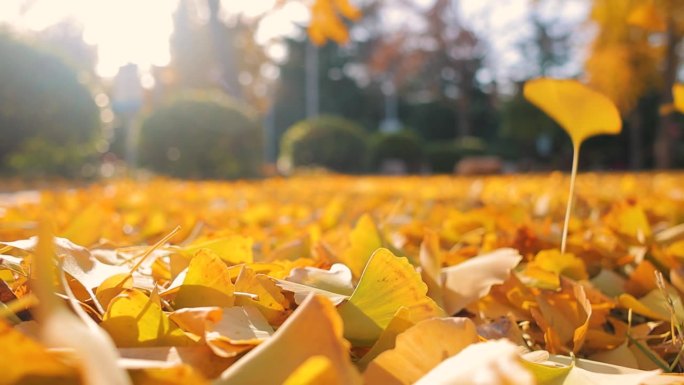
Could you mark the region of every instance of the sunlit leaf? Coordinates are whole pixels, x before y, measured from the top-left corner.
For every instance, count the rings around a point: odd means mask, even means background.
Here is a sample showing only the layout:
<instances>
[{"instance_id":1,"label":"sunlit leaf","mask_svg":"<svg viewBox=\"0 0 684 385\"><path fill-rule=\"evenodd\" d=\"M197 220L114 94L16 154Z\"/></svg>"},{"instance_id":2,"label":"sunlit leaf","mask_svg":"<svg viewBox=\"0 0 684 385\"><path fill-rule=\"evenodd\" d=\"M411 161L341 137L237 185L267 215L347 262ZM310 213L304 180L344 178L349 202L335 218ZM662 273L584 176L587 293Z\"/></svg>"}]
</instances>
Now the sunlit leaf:
<instances>
[{"instance_id":1,"label":"sunlit leaf","mask_svg":"<svg viewBox=\"0 0 684 385\"><path fill-rule=\"evenodd\" d=\"M161 307L144 294L136 289L127 289L112 300L105 315L103 321L100 325L111 335L117 346L122 347L180 346L186 346L195 343L180 328L170 321L167 315L163 313Z\"/></svg>"},{"instance_id":2,"label":"sunlit leaf","mask_svg":"<svg viewBox=\"0 0 684 385\"><path fill-rule=\"evenodd\" d=\"M235 290L258 295L257 299L244 296L237 297L236 304L242 306L254 306L265 316L269 323L276 325L280 325L290 313L288 300L284 296L274 282L266 275L255 274L249 267L243 266L235 283Z\"/></svg>"},{"instance_id":3,"label":"sunlit leaf","mask_svg":"<svg viewBox=\"0 0 684 385\"><path fill-rule=\"evenodd\" d=\"M414 384L419 385L445 385L452 384L475 385L483 384L498 385L514 384L519 385L530 385L535 384L535 380L529 371L521 364L521 360L518 355L518 347L505 340L498 340L472 344L453 356L443 361Z\"/></svg>"},{"instance_id":4,"label":"sunlit leaf","mask_svg":"<svg viewBox=\"0 0 684 385\"><path fill-rule=\"evenodd\" d=\"M174 302L178 308L210 306L228 307L234 305L234 286L230 279L228 268L225 264L216 254L209 250L201 249L194 256L190 262L185 278L175 298Z\"/></svg>"},{"instance_id":5,"label":"sunlit leaf","mask_svg":"<svg viewBox=\"0 0 684 385\"><path fill-rule=\"evenodd\" d=\"M622 125L619 112L611 100L603 95L574 80L565 80L545 78L541 78L526 82L524 89L524 94L527 99L545 112L563 127L571 138L575 147L579 148L582 142L592 136L603 134L616 134L620 132Z\"/></svg>"},{"instance_id":6,"label":"sunlit leaf","mask_svg":"<svg viewBox=\"0 0 684 385\"><path fill-rule=\"evenodd\" d=\"M322 355L317 355L309 358L296 369L294 371L286 380L282 385L344 385L340 378L336 376L336 371L330 359Z\"/></svg>"},{"instance_id":7,"label":"sunlit leaf","mask_svg":"<svg viewBox=\"0 0 684 385\"><path fill-rule=\"evenodd\" d=\"M418 380L446 359L458 353L471 344L478 342L478 338L475 326L468 318L435 318L422 321L411 327L397 336L395 347L380 354L369 364L364 374L364 382L371 384L412 384Z\"/></svg>"},{"instance_id":8,"label":"sunlit leaf","mask_svg":"<svg viewBox=\"0 0 684 385\"><path fill-rule=\"evenodd\" d=\"M223 260L230 264L251 263L253 260L252 246L253 242L250 238L242 237L237 235L213 239L199 239L182 249L183 254L190 257L194 255L199 251L203 249L210 250Z\"/></svg>"},{"instance_id":9,"label":"sunlit leaf","mask_svg":"<svg viewBox=\"0 0 684 385\"><path fill-rule=\"evenodd\" d=\"M342 321L330 301L324 297L310 295L268 341L260 345L246 355L222 374L221 379L215 382L216 385L237 383L246 385L253 384L257 385L282 384L288 376L312 356L323 355L330 360L335 371L335 377L345 384L361 384L360 376L352 365L348 354L349 344L342 338L343 328Z\"/></svg>"},{"instance_id":10,"label":"sunlit leaf","mask_svg":"<svg viewBox=\"0 0 684 385\"><path fill-rule=\"evenodd\" d=\"M444 313L427 294L427 287L413 267L408 262L406 258L396 257L388 249L378 249L370 258L356 288L348 301L339 306L340 315L344 321L345 337L356 345L371 346L387 326L399 308L406 307L418 317L422 315L431 316L443 316Z\"/></svg>"},{"instance_id":11,"label":"sunlit leaf","mask_svg":"<svg viewBox=\"0 0 684 385\"><path fill-rule=\"evenodd\" d=\"M444 285L443 298L445 306L445 311L449 314L454 314L469 304L485 296L493 285L499 284L509 277L511 270L521 261L522 257L515 249L501 249L493 252L475 257L457 265L445 268L441 272Z\"/></svg>"},{"instance_id":12,"label":"sunlit leaf","mask_svg":"<svg viewBox=\"0 0 684 385\"><path fill-rule=\"evenodd\" d=\"M382 244L381 239L375 224L372 219L368 214L364 214L358 221L352 230L349 236L349 247L342 252L340 256L341 261L350 268L355 277L359 277L370 257L376 249L380 248Z\"/></svg>"}]
</instances>

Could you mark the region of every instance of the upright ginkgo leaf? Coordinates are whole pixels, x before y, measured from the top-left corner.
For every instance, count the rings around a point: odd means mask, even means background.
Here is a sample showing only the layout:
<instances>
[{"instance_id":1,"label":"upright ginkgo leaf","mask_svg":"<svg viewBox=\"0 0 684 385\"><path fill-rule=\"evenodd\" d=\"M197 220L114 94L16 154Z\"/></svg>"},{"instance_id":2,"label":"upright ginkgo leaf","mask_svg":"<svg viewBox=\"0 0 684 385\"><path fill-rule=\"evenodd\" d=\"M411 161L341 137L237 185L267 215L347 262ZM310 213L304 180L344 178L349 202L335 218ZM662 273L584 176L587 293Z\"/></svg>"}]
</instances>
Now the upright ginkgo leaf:
<instances>
[{"instance_id":1,"label":"upright ginkgo leaf","mask_svg":"<svg viewBox=\"0 0 684 385\"><path fill-rule=\"evenodd\" d=\"M357 346L371 346L390 322L399 308L406 307L418 318L433 316L443 316L444 312L427 294L427 287L420 276L406 258L395 257L389 250L381 248L374 253L369 260L357 286L349 300L337 308L344 322L345 337Z\"/></svg>"},{"instance_id":2,"label":"upright ginkgo leaf","mask_svg":"<svg viewBox=\"0 0 684 385\"><path fill-rule=\"evenodd\" d=\"M337 377L332 362L326 356L318 355L308 359L291 374L283 384L284 385L344 385L340 378Z\"/></svg>"},{"instance_id":3,"label":"upright ginkgo leaf","mask_svg":"<svg viewBox=\"0 0 684 385\"><path fill-rule=\"evenodd\" d=\"M580 147L584 140L595 135L608 134L617 134L621 132L622 124L619 112L615 105L608 97L589 88L575 80L564 80L545 78L540 78L526 83L524 87L524 97L541 109L558 123L569 135L573 144L573 160L568 198L561 243L561 253L565 253L567 234L577 172Z\"/></svg>"},{"instance_id":4,"label":"upright ginkgo leaf","mask_svg":"<svg viewBox=\"0 0 684 385\"><path fill-rule=\"evenodd\" d=\"M330 360L335 371L335 377L343 384L356 385L361 383L360 376L351 363L349 356L349 343L342 338L343 326L340 318L331 302L325 297L311 295L300 306L283 324L272 337L247 354L222 374L221 379L216 381L215 385L231 384L252 385L280 385L298 368L313 356L322 355Z\"/></svg>"},{"instance_id":5,"label":"upright ginkgo leaf","mask_svg":"<svg viewBox=\"0 0 684 385\"><path fill-rule=\"evenodd\" d=\"M375 224L372 219L367 213L360 217L360 218L351 232L349 236L350 246L341 253L340 258L351 270L355 277L360 276L369 258L382 244L380 235Z\"/></svg>"},{"instance_id":6,"label":"upright ginkgo leaf","mask_svg":"<svg viewBox=\"0 0 684 385\"><path fill-rule=\"evenodd\" d=\"M209 250L205 249L200 249L190 262L187 273L175 299L176 308L212 306L227 307L234 305L234 286L230 279L228 268L225 264L216 254Z\"/></svg>"}]
</instances>

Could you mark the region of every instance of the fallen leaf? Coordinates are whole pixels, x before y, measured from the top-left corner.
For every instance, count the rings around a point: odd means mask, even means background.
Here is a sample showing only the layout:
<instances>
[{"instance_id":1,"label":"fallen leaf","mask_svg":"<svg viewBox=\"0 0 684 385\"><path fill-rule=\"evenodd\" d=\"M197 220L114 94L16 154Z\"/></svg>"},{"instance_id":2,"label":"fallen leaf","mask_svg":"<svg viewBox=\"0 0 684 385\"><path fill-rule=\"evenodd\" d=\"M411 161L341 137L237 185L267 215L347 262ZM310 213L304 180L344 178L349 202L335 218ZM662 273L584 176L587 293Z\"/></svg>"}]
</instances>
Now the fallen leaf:
<instances>
[{"instance_id":1,"label":"fallen leaf","mask_svg":"<svg viewBox=\"0 0 684 385\"><path fill-rule=\"evenodd\" d=\"M228 307L234 305L234 286L230 279L228 268L225 264L216 254L209 250L205 249L200 249L194 256L191 261L184 279L175 297L174 302L177 308L211 306Z\"/></svg>"},{"instance_id":2,"label":"fallen leaf","mask_svg":"<svg viewBox=\"0 0 684 385\"><path fill-rule=\"evenodd\" d=\"M444 313L427 294L427 287L413 267L409 264L407 259L394 256L389 250L381 248L374 253L369 260L357 286L348 301L337 307L344 322L344 336L357 346L371 346L378 338L394 316L398 309L405 305L416 317L443 316Z\"/></svg>"},{"instance_id":3,"label":"fallen leaf","mask_svg":"<svg viewBox=\"0 0 684 385\"><path fill-rule=\"evenodd\" d=\"M349 343L343 339L343 324L335 308L327 298L314 295L310 295L269 340L261 344L247 354L235 364L221 374L220 380L215 381L215 385L228 384L281 385L290 374L312 356L323 355L330 360L335 371L335 375L342 383L352 385L361 383L360 376L351 363L349 356Z\"/></svg>"},{"instance_id":4,"label":"fallen leaf","mask_svg":"<svg viewBox=\"0 0 684 385\"><path fill-rule=\"evenodd\" d=\"M122 347L182 346L192 345L194 342L163 313L161 307L143 293L135 289L127 289L112 300L100 326L111 335L117 346Z\"/></svg>"},{"instance_id":5,"label":"fallen leaf","mask_svg":"<svg viewBox=\"0 0 684 385\"><path fill-rule=\"evenodd\" d=\"M457 354L443 361L414 384L419 385L448 385L452 384L467 385L504 385L511 384L522 385L535 384L535 380L529 371L521 364L521 360L518 354L518 347L506 340L498 340L472 344L468 346Z\"/></svg>"},{"instance_id":6,"label":"fallen leaf","mask_svg":"<svg viewBox=\"0 0 684 385\"><path fill-rule=\"evenodd\" d=\"M500 284L509 277L511 270L521 261L522 257L515 249L501 249L475 257L457 265L442 269L442 277L444 284L443 296L445 307L445 311L449 314L455 314L469 304L485 296L493 285Z\"/></svg>"},{"instance_id":7,"label":"fallen leaf","mask_svg":"<svg viewBox=\"0 0 684 385\"><path fill-rule=\"evenodd\" d=\"M370 384L413 384L446 359L457 354L468 346L478 342L478 338L474 323L466 318L434 318L419 322L397 336L395 347L380 354L369 364L364 374L364 382Z\"/></svg>"}]
</instances>

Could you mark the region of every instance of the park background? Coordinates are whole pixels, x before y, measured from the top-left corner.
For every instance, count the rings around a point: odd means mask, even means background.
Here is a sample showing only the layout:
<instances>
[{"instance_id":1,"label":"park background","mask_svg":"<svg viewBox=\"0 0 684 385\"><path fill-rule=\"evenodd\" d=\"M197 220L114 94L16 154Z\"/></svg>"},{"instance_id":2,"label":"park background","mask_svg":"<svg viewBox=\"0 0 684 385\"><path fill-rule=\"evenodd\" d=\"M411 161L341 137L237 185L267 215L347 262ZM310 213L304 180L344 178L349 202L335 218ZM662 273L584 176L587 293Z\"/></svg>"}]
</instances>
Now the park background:
<instances>
[{"instance_id":1,"label":"park background","mask_svg":"<svg viewBox=\"0 0 684 385\"><path fill-rule=\"evenodd\" d=\"M249 1L189 0L167 1L81 1L13 0L0 3L0 173L8 180L50 177L88 179L129 175L138 169L173 177L225 179L250 178L322 168L343 173L423 174L452 172L461 159L496 160L498 171L522 172L568 169L572 154L571 143L559 126L521 96L524 81L542 76L580 79L612 99L621 111L625 127L620 135L591 138L583 147L581 170L617 171L677 168L684 166L683 118L672 107L672 87L681 77L681 42L684 36L684 3L666 0L383 0Z\"/></svg>"}]
</instances>

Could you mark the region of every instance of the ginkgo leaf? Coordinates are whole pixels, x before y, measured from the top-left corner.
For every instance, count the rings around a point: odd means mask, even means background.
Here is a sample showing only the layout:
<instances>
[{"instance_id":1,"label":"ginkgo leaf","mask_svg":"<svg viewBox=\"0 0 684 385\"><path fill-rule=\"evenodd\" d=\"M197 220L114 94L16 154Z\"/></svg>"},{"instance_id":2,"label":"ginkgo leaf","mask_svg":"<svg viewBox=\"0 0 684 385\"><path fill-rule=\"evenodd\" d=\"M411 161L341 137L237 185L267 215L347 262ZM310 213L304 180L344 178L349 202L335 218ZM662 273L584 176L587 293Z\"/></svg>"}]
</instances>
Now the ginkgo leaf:
<instances>
[{"instance_id":1,"label":"ginkgo leaf","mask_svg":"<svg viewBox=\"0 0 684 385\"><path fill-rule=\"evenodd\" d=\"M591 304L588 300L584 288L580 285L566 279L561 279L561 292L544 291L535 298L538 306L530 309L532 315L537 323L544 333L544 340L546 344L546 349L553 353L578 352L585 340L592 311Z\"/></svg>"},{"instance_id":2,"label":"ginkgo leaf","mask_svg":"<svg viewBox=\"0 0 684 385\"><path fill-rule=\"evenodd\" d=\"M560 276L562 275L577 280L585 280L589 278L586 270L586 266L583 260L570 253L561 254L559 249L550 249L538 252L534 259L526 265L520 276L523 281L530 286L554 290L560 288Z\"/></svg>"},{"instance_id":3,"label":"ginkgo leaf","mask_svg":"<svg viewBox=\"0 0 684 385\"><path fill-rule=\"evenodd\" d=\"M339 313L344 321L345 337L357 346L371 346L387 326L399 308L405 306L418 317L445 316L444 312L427 294L427 288L420 276L406 258L394 256L389 250L381 248L374 253L369 260L357 286L349 300L338 307Z\"/></svg>"},{"instance_id":4,"label":"ginkgo leaf","mask_svg":"<svg viewBox=\"0 0 684 385\"><path fill-rule=\"evenodd\" d=\"M114 298L124 290L133 288L133 279L131 275L127 273L122 273L120 274L115 274L109 277L98 286L95 293L97 299L104 309L106 309L113 298Z\"/></svg>"},{"instance_id":5,"label":"ginkgo leaf","mask_svg":"<svg viewBox=\"0 0 684 385\"><path fill-rule=\"evenodd\" d=\"M107 217L112 214L100 204L94 203L82 210L59 235L63 238L68 239L74 243L87 246L95 244L99 240L106 225Z\"/></svg>"},{"instance_id":6,"label":"ginkgo leaf","mask_svg":"<svg viewBox=\"0 0 684 385\"><path fill-rule=\"evenodd\" d=\"M218 385L227 384L281 385L289 375L311 357L317 355L323 355L330 360L335 371L335 375L342 383L352 385L361 383L360 375L352 365L349 356L349 343L342 337L343 329L342 321L332 303L325 297L310 295L276 332L271 338L248 353L235 364L226 370L214 384Z\"/></svg>"},{"instance_id":7,"label":"ginkgo leaf","mask_svg":"<svg viewBox=\"0 0 684 385\"><path fill-rule=\"evenodd\" d=\"M283 289L294 293L295 302L299 304L312 292L328 297L335 305L338 305L350 296L354 290L351 270L345 265L337 263L331 266L330 271L312 267L305 267L292 269L289 275L283 280L278 280L277 283Z\"/></svg>"},{"instance_id":8,"label":"ginkgo leaf","mask_svg":"<svg viewBox=\"0 0 684 385\"><path fill-rule=\"evenodd\" d=\"M121 357L119 361L120 366L129 370L142 369L163 369L185 365L189 365L200 374L207 378L215 378L236 361L238 357L229 357L227 358L218 356L206 345L175 347L171 346L161 347L125 348L119 350Z\"/></svg>"},{"instance_id":9,"label":"ginkgo leaf","mask_svg":"<svg viewBox=\"0 0 684 385\"><path fill-rule=\"evenodd\" d=\"M21 381L31 378L37 383L74 384L80 384L79 372L77 368L68 365L53 354L48 353L45 347L30 339L4 322L0 319L0 344L3 350L3 358L0 362L0 371L2 375L0 383L7 384L24 383Z\"/></svg>"},{"instance_id":10,"label":"ginkgo leaf","mask_svg":"<svg viewBox=\"0 0 684 385\"><path fill-rule=\"evenodd\" d=\"M179 289L174 301L177 308L210 306L227 307L234 305L234 286L230 279L228 268L225 264L216 254L209 250L205 249L201 249L193 256L182 284Z\"/></svg>"},{"instance_id":11,"label":"ginkgo leaf","mask_svg":"<svg viewBox=\"0 0 684 385\"><path fill-rule=\"evenodd\" d=\"M446 359L458 353L466 347L479 341L474 323L466 318L434 318L419 322L397 336L395 347L380 354L369 364L364 374L364 382L370 384L410 384L414 383Z\"/></svg>"},{"instance_id":12,"label":"ginkgo leaf","mask_svg":"<svg viewBox=\"0 0 684 385\"><path fill-rule=\"evenodd\" d=\"M442 291L443 281L442 268L443 258L439 243L439 236L434 230L426 229L420 248L419 258L421 269L421 275L428 288L428 295L439 305L444 307L443 290Z\"/></svg>"},{"instance_id":13,"label":"ginkgo leaf","mask_svg":"<svg viewBox=\"0 0 684 385\"><path fill-rule=\"evenodd\" d=\"M441 273L444 284L443 297L446 313L455 314L469 304L485 296L490 290L493 285L500 284L509 277L511 270L521 261L522 257L515 249L501 249L485 254L473 258L454 266L442 269Z\"/></svg>"},{"instance_id":14,"label":"ginkgo leaf","mask_svg":"<svg viewBox=\"0 0 684 385\"><path fill-rule=\"evenodd\" d=\"M397 336L416 324L416 323L422 319L414 319L410 311L405 307L400 307L388 325L383 331L375 343L367 353L357 362L357 366L362 370L366 368L368 364L372 361L379 355L385 351L394 348Z\"/></svg>"},{"instance_id":15,"label":"ginkgo leaf","mask_svg":"<svg viewBox=\"0 0 684 385\"><path fill-rule=\"evenodd\" d=\"M181 329L169 320L168 316L164 314L160 306L144 294L136 289L127 289L112 300L100 326L108 332L119 347L181 346L186 346L195 343Z\"/></svg>"},{"instance_id":16,"label":"ginkgo leaf","mask_svg":"<svg viewBox=\"0 0 684 385\"><path fill-rule=\"evenodd\" d=\"M326 270L313 267L309 267L295 268L291 270L289 275L284 279L288 281L315 287L320 289L347 295L351 295L354 289L352 278L352 272L346 265L337 263L331 266L329 270Z\"/></svg>"},{"instance_id":17,"label":"ginkgo leaf","mask_svg":"<svg viewBox=\"0 0 684 385\"><path fill-rule=\"evenodd\" d=\"M478 385L482 384L495 385L505 385L509 384L524 385L535 385L535 379L527 369L521 364L521 360L518 354L518 347L506 340L498 340L472 344L468 346L457 354L446 359L413 384L418 385L448 385L452 384L467 385Z\"/></svg>"},{"instance_id":18,"label":"ginkgo leaf","mask_svg":"<svg viewBox=\"0 0 684 385\"><path fill-rule=\"evenodd\" d=\"M658 380L659 371L644 371L612 365L585 359L575 359L565 356L551 355L547 361L526 365L537 379L539 385L625 385L670 384L677 383L677 379L664 377L662 382ZM562 375L552 378L538 377L540 373L546 373L550 370Z\"/></svg>"},{"instance_id":19,"label":"ginkgo leaf","mask_svg":"<svg viewBox=\"0 0 684 385\"><path fill-rule=\"evenodd\" d=\"M288 301L276 285L272 279L265 275L255 274L253 270L247 266L243 266L239 274L235 283L235 290L248 293L255 294L258 298L253 298L245 296L237 297L236 304L242 306L253 306L264 315L270 324L275 325L280 325L290 313Z\"/></svg>"},{"instance_id":20,"label":"ginkgo leaf","mask_svg":"<svg viewBox=\"0 0 684 385\"><path fill-rule=\"evenodd\" d=\"M183 254L190 257L194 255L202 249L206 249L210 250L223 260L230 264L253 263L253 255L252 248L253 242L251 238L235 235L214 239L199 239L182 249Z\"/></svg>"},{"instance_id":21,"label":"ginkgo leaf","mask_svg":"<svg viewBox=\"0 0 684 385\"><path fill-rule=\"evenodd\" d=\"M603 134L616 134L620 133L622 126L620 115L618 110L612 101L604 95L591 89L577 81L545 78L541 78L526 82L524 89L524 97L541 109L561 125L571 138L575 147L579 148L582 142L592 136Z\"/></svg>"},{"instance_id":22,"label":"ginkgo leaf","mask_svg":"<svg viewBox=\"0 0 684 385\"><path fill-rule=\"evenodd\" d=\"M336 375L336 371L330 359L322 355L317 355L309 358L296 369L286 380L282 385L346 385Z\"/></svg>"},{"instance_id":23,"label":"ginkgo leaf","mask_svg":"<svg viewBox=\"0 0 684 385\"><path fill-rule=\"evenodd\" d=\"M355 277L359 277L371 256L376 250L382 246L382 241L376 226L372 218L367 214L363 214L359 219L349 235L349 247L344 250L340 255L340 260L351 270Z\"/></svg>"},{"instance_id":24,"label":"ginkgo leaf","mask_svg":"<svg viewBox=\"0 0 684 385\"><path fill-rule=\"evenodd\" d=\"M39 221L39 234L34 255L36 261L33 267L33 273L35 278L32 283L32 289L39 301L35 314L40 323L40 332L44 343L51 347L67 348L72 350L79 364L84 380L88 383L96 383L106 385L130 385L130 380L126 374L117 364L118 355L112 340L81 308L74 298L67 284L64 272L60 271L59 276L75 315L60 302L54 295L56 289L54 283L55 273L53 257L55 253L55 243L51 231L51 225L48 219L44 218Z\"/></svg>"},{"instance_id":25,"label":"ginkgo leaf","mask_svg":"<svg viewBox=\"0 0 684 385\"><path fill-rule=\"evenodd\" d=\"M168 317L183 329L196 335L201 336L214 353L222 357L233 357L251 349L271 336L274 331L260 312L252 306L237 306L229 308L208 307L179 309Z\"/></svg>"},{"instance_id":26,"label":"ginkgo leaf","mask_svg":"<svg viewBox=\"0 0 684 385\"><path fill-rule=\"evenodd\" d=\"M209 381L201 375L192 367L188 365L178 365L164 368L142 368L129 370L130 375L135 385L183 385L187 384L200 385L210 385Z\"/></svg>"}]
</instances>

